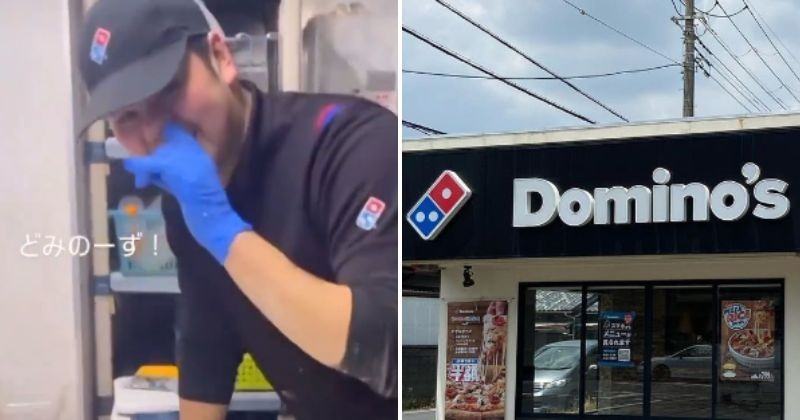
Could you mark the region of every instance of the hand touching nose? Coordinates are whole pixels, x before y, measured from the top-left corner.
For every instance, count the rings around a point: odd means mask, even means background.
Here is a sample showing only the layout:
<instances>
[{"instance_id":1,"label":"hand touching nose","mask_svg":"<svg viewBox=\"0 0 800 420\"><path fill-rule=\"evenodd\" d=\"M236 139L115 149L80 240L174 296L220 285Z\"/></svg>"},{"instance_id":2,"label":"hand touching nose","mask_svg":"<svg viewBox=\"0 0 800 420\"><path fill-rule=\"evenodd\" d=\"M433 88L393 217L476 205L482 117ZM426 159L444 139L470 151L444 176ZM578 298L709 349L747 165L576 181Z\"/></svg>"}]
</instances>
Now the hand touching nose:
<instances>
[{"instance_id":1,"label":"hand touching nose","mask_svg":"<svg viewBox=\"0 0 800 420\"><path fill-rule=\"evenodd\" d=\"M253 228L239 216L231 206L224 188L220 181L215 163L192 135L181 126L175 123L167 123L163 131L163 143L157 147L151 155L125 159L124 168L134 175L136 188L142 188L150 184L156 185L175 196L180 205L187 226L196 240L211 253L220 264L224 263L233 240L240 233Z\"/></svg>"}]
</instances>

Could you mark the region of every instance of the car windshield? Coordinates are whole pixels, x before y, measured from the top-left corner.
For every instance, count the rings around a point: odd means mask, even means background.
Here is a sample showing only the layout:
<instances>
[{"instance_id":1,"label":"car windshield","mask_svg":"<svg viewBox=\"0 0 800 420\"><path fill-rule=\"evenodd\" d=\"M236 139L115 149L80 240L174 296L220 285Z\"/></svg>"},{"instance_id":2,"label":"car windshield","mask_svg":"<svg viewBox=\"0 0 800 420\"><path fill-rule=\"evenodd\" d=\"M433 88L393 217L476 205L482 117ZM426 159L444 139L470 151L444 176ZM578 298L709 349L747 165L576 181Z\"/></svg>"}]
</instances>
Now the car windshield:
<instances>
[{"instance_id":1,"label":"car windshield","mask_svg":"<svg viewBox=\"0 0 800 420\"><path fill-rule=\"evenodd\" d=\"M546 347L539 351L534 358L534 365L535 369L550 370L560 370L572 368L578 364L579 360L579 347L564 347L554 346L552 347Z\"/></svg>"}]
</instances>

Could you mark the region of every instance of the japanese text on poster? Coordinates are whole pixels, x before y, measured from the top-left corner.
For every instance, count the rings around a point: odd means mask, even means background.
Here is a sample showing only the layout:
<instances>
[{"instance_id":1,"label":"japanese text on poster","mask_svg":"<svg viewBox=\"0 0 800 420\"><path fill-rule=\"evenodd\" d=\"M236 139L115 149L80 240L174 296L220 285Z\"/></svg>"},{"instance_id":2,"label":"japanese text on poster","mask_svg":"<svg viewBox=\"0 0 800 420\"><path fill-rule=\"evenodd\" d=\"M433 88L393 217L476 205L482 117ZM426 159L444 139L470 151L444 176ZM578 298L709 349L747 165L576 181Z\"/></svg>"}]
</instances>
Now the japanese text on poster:
<instances>
[{"instance_id":1,"label":"japanese text on poster","mask_svg":"<svg viewBox=\"0 0 800 420\"><path fill-rule=\"evenodd\" d=\"M636 316L636 312L607 311L600 314L601 357L599 361L599 365L610 366L629 367L634 365L631 359L631 345L633 338L633 323Z\"/></svg>"},{"instance_id":2,"label":"japanese text on poster","mask_svg":"<svg viewBox=\"0 0 800 420\"><path fill-rule=\"evenodd\" d=\"M506 368L505 363L507 338L508 306L507 301L480 301L476 302L461 302L448 304L447 374L445 396L445 419L479 418L486 419L499 419L504 417L505 409L505 388Z\"/></svg>"}]
</instances>

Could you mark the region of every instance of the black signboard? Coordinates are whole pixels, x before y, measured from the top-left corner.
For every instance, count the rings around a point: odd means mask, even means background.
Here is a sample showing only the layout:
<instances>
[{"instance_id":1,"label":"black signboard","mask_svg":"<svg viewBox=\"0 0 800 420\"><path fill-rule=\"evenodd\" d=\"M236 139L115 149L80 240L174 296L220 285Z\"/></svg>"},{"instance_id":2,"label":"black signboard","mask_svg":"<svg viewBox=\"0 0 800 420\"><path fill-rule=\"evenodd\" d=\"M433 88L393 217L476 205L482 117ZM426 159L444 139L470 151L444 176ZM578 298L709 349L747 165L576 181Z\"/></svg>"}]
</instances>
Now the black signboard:
<instances>
[{"instance_id":1,"label":"black signboard","mask_svg":"<svg viewBox=\"0 0 800 420\"><path fill-rule=\"evenodd\" d=\"M758 202L754 199L755 181L772 178L788 183L784 194L791 206L800 205L800 128L777 129L584 142L411 152L403 153L403 216L416 205L443 171L452 170L471 189L472 195L433 240L423 240L407 221L403 221L403 260L412 260L535 257L767 252L800 251L800 214L793 208L779 218L767 220L752 215ZM580 188L591 193L597 188L644 186L654 189L654 171L658 168L668 169L672 177L665 185L699 183L711 190L725 181L741 185L750 197L749 207L743 217L731 221L719 219L712 214L707 221L670 222L664 223L595 224L590 222L582 226L569 226L557 217L551 223L537 227L513 227L513 185L516 178L542 178L557 186L561 194L572 188Z\"/></svg>"}]
</instances>

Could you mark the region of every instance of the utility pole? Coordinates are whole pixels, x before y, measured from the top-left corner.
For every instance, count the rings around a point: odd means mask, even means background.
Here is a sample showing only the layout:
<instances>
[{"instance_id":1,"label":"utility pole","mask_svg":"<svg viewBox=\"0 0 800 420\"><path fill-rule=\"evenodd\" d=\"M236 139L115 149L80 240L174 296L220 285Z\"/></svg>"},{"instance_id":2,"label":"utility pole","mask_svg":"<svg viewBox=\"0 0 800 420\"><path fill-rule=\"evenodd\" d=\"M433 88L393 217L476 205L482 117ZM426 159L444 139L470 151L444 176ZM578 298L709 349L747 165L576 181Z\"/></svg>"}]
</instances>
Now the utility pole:
<instances>
[{"instance_id":1,"label":"utility pole","mask_svg":"<svg viewBox=\"0 0 800 420\"><path fill-rule=\"evenodd\" d=\"M684 31L684 48L685 46L683 69L683 79L684 85L683 90L684 94L683 105L683 117L694 117L695 60L695 42L694 19L694 0L685 0Z\"/></svg>"}]
</instances>

